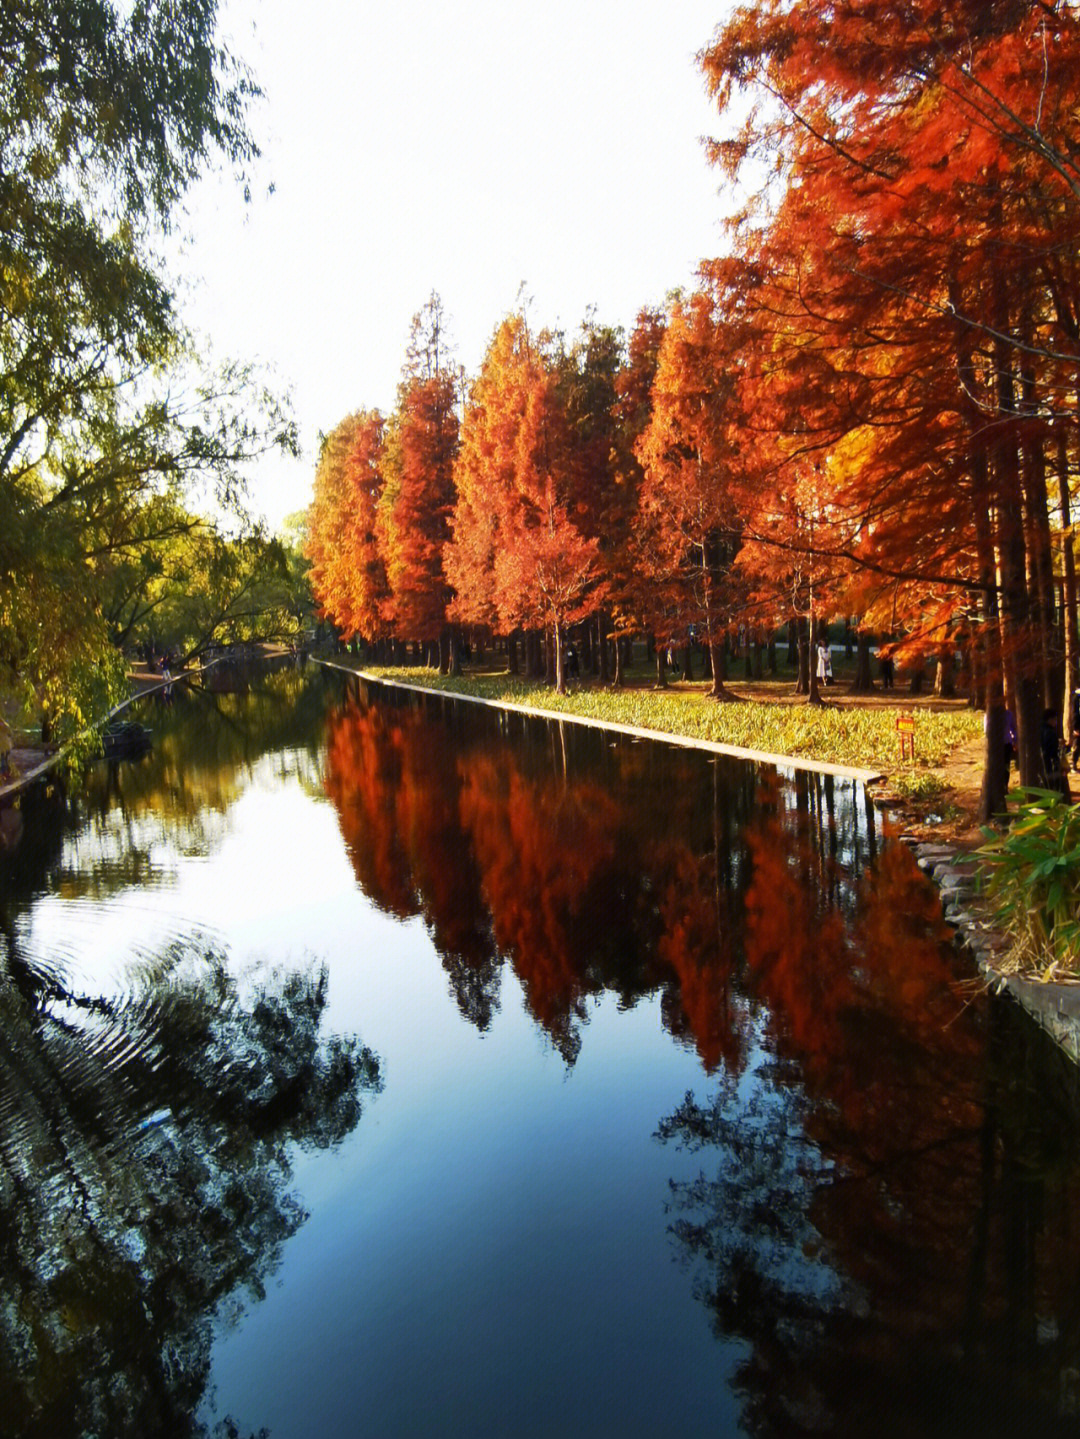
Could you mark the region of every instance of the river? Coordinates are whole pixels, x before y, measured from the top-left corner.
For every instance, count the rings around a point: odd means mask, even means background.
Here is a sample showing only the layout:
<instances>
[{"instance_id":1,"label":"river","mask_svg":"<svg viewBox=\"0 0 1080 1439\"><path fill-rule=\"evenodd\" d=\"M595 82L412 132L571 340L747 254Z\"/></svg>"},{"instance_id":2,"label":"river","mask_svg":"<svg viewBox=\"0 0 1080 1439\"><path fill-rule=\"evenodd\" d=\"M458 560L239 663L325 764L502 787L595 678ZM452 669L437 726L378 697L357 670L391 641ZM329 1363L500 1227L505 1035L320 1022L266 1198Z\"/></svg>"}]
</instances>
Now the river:
<instances>
[{"instance_id":1,"label":"river","mask_svg":"<svg viewBox=\"0 0 1080 1439\"><path fill-rule=\"evenodd\" d=\"M1075 1433L1080 1413L1080 1109L1076 1071L1010 1001L984 995L949 942L934 892L858 786L289 667L220 673L208 685L143 704L154 747L140 762L95 763L79 784L41 786L0 817L0 1410L6 1435L423 1436L969 1435Z\"/></svg>"}]
</instances>

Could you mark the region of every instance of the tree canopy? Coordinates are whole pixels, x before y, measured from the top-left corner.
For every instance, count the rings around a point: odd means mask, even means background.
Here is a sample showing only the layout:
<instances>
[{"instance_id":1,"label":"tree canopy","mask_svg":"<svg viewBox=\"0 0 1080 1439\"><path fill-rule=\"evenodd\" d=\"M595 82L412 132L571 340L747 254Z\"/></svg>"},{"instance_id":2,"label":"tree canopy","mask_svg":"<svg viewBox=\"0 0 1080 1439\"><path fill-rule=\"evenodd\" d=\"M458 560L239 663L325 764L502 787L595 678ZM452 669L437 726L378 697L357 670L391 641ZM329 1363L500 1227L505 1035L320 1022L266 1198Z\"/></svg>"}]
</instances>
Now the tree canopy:
<instances>
[{"instance_id":1,"label":"tree canopy","mask_svg":"<svg viewBox=\"0 0 1080 1439\"><path fill-rule=\"evenodd\" d=\"M219 161L242 171L258 153L246 119L259 87L216 39L217 7L213 0L181 0L170 6L95 0L58 8L35 0L12 0L0 17L0 663L5 685L64 724L78 726L115 693L122 671L106 609L118 566L146 567L161 543L173 540L190 522L175 509L200 485L205 498L236 508L243 464L270 444L293 444L292 428L272 395L260 391L249 368L228 365L215 375L202 374L156 248L192 180Z\"/></svg>"}]
</instances>

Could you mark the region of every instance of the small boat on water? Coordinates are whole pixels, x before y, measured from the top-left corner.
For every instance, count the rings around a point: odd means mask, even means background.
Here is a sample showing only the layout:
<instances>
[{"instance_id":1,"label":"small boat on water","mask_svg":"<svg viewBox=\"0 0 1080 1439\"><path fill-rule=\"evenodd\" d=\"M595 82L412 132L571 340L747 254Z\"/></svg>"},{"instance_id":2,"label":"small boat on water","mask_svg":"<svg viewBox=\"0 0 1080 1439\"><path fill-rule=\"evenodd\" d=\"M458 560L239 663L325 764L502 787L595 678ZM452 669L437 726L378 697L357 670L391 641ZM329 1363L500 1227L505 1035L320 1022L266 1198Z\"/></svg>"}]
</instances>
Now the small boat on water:
<instances>
[{"instance_id":1,"label":"small boat on water","mask_svg":"<svg viewBox=\"0 0 1080 1439\"><path fill-rule=\"evenodd\" d=\"M150 729L134 721L115 721L106 725L101 732L103 755L108 759L136 758L147 752L151 747L152 740Z\"/></svg>"}]
</instances>

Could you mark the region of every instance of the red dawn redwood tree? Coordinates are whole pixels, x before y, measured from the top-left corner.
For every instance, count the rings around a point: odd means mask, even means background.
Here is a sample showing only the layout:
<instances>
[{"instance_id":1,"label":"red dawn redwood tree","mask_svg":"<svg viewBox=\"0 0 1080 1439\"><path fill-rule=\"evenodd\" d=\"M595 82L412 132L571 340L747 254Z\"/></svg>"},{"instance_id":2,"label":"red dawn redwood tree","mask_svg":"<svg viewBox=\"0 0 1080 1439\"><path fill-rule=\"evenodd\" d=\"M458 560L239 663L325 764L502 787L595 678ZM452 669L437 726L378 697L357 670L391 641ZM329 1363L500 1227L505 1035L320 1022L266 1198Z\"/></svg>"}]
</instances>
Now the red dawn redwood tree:
<instances>
[{"instance_id":1,"label":"red dawn redwood tree","mask_svg":"<svg viewBox=\"0 0 1080 1439\"><path fill-rule=\"evenodd\" d=\"M448 360L441 300L434 294L413 320L411 340L399 389L397 406L388 424L383 466L385 481L379 506L378 531L390 590L384 612L398 639L440 644L440 669L450 668L447 608L452 596L443 568L443 551L449 537L449 518L454 502L453 468L459 441L458 400L460 373Z\"/></svg>"},{"instance_id":2,"label":"red dawn redwood tree","mask_svg":"<svg viewBox=\"0 0 1080 1439\"><path fill-rule=\"evenodd\" d=\"M731 570L740 542L740 519L735 506L731 474L737 463L730 422L731 384L718 369L717 330L709 297L699 294L673 305L661 344L652 393L652 413L636 449L644 471L638 506L639 541L664 574L672 576L683 592L682 610L708 647L712 669L712 696L727 698L724 682L724 648L733 617L736 595Z\"/></svg>"},{"instance_id":3,"label":"red dawn redwood tree","mask_svg":"<svg viewBox=\"0 0 1080 1439\"><path fill-rule=\"evenodd\" d=\"M1062 471L1076 451L1075 417L1060 404L1080 372L1073 287L1080 201L1074 119L1080 92L1080 18L1069 4L919 0L901 10L872 0L810 1L795 7L769 0L736 12L701 59L722 110L744 90L756 99L745 122L713 151L736 170L747 157L772 160L772 207L745 218L743 241L774 293L761 304L763 352L834 377L802 402L792 389L777 407L776 428L787 436L828 433L831 445L861 430L861 464L839 471L834 502L852 521L846 558L893 583L901 609L940 616L950 599L958 624L976 628L988 702L985 815L999 810L1003 791L1001 724L1006 693L1018 712L1021 779L1037 779L1040 704L1061 687L1053 620L1052 517L1063 519L1070 486ZM775 262L786 263L787 283L775 284Z\"/></svg>"},{"instance_id":4,"label":"red dawn redwood tree","mask_svg":"<svg viewBox=\"0 0 1080 1439\"><path fill-rule=\"evenodd\" d=\"M361 411L344 419L324 440L315 476L313 500L308 513L308 537L304 553L312 563L311 586L320 610L348 637L358 634L371 643L386 635L382 614L387 595L386 572L376 538L376 512L382 485L384 422L378 411Z\"/></svg>"},{"instance_id":5,"label":"red dawn redwood tree","mask_svg":"<svg viewBox=\"0 0 1080 1439\"><path fill-rule=\"evenodd\" d=\"M551 336L533 336L522 314L508 316L496 330L464 411L461 449L455 469L457 497L445 559L446 572L455 590L453 616L466 623L485 624L506 634L521 626L546 625L558 639L566 625L588 613L585 598L598 576L596 541L585 534L571 516L575 473L565 404ZM561 675L561 646L555 643L556 683ZM558 547L562 546L564 562L557 562Z\"/></svg>"}]
</instances>

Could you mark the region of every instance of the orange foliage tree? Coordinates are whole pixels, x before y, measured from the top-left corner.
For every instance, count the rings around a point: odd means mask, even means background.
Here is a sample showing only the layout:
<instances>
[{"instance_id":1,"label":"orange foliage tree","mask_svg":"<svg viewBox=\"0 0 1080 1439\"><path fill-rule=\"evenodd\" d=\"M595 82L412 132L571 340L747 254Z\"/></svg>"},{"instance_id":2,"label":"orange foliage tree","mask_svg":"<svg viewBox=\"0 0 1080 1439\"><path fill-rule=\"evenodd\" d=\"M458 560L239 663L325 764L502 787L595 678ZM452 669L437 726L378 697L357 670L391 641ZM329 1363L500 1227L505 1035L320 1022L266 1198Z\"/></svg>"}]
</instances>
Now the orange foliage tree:
<instances>
[{"instance_id":1,"label":"orange foliage tree","mask_svg":"<svg viewBox=\"0 0 1080 1439\"><path fill-rule=\"evenodd\" d=\"M460 375L447 359L442 301L434 294L413 320L411 338L394 414L389 421L383 466L385 479L379 505L378 530L389 586L384 612L398 638L430 643L440 641L440 668L445 672L451 665L447 612L452 595L443 570L443 549L449 537L449 518L454 502L453 466L458 447L459 423L456 405Z\"/></svg>"},{"instance_id":2,"label":"orange foliage tree","mask_svg":"<svg viewBox=\"0 0 1080 1439\"><path fill-rule=\"evenodd\" d=\"M740 522L731 477L737 463L729 407L731 388L719 372L717 330L709 297L699 294L673 305L660 346L649 422L635 449L644 471L638 502L639 538L655 579L673 583L681 601L676 610L689 630L699 633L710 654L713 697L724 698L724 651L727 634L736 616L738 596L730 570L740 544Z\"/></svg>"},{"instance_id":3,"label":"orange foliage tree","mask_svg":"<svg viewBox=\"0 0 1080 1439\"><path fill-rule=\"evenodd\" d=\"M713 157L737 172L747 160L769 159L772 169L760 206L742 216L742 252L758 278L752 302L760 325L760 373L773 369L767 397L773 433L791 439L786 463L828 450L834 512L847 515L846 535L833 546L836 558L875 576L919 648L974 633L988 706L985 811L1001 806L1001 725L1006 694L1018 712L1021 778L1038 777L1038 716L1043 703L1061 704L1061 625L1056 613L1052 515L1065 520L1076 423L1058 399L1075 384L1077 348L1068 326L1074 323L1078 182L1071 132L1080 83L1080 19L1068 4L918 3L905 9L813 1L795 8L771 0L735 14L701 58L721 111L746 117L713 147ZM1053 500L1047 478L1056 464Z\"/></svg>"},{"instance_id":4,"label":"orange foliage tree","mask_svg":"<svg viewBox=\"0 0 1080 1439\"><path fill-rule=\"evenodd\" d=\"M455 470L457 497L445 559L446 572L457 594L451 610L460 621L507 630L547 624L551 630L556 684L565 688L562 639L566 625L582 617L598 596L598 541L584 534L570 515L575 476L567 417L551 335L532 336L524 316L515 313L504 320L495 333L465 409L460 453Z\"/></svg>"},{"instance_id":5,"label":"orange foliage tree","mask_svg":"<svg viewBox=\"0 0 1080 1439\"><path fill-rule=\"evenodd\" d=\"M313 499L309 510L306 554L312 564L311 585L322 611L347 637L357 634L374 641L386 633L383 615L388 592L385 567L376 536L376 512L383 485L381 469L384 447L384 421L378 411L361 411L342 420L324 440L315 477Z\"/></svg>"}]
</instances>

